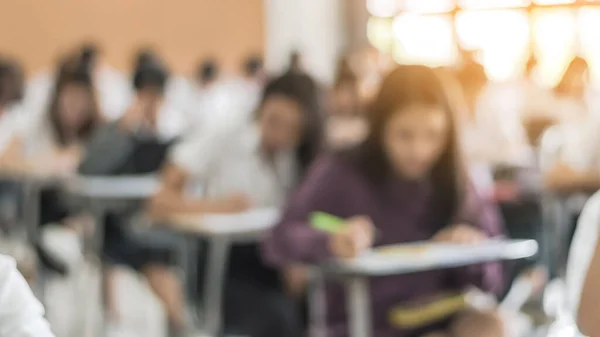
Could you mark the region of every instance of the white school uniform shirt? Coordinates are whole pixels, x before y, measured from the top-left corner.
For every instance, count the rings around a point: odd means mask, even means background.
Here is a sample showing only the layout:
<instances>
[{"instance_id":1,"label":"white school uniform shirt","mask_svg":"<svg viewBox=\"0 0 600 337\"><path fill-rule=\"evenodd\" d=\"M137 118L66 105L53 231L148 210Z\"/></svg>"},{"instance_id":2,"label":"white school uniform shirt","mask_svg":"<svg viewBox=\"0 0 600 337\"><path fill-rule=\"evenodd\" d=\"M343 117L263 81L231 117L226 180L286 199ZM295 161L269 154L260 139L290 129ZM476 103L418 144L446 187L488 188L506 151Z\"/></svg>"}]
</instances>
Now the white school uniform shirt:
<instances>
[{"instance_id":1,"label":"white school uniform shirt","mask_svg":"<svg viewBox=\"0 0 600 337\"><path fill-rule=\"evenodd\" d=\"M22 126L15 135L22 144L25 157L33 157L47 153L56 148L56 142L49 118L46 114L36 114L34 115L30 115L24 118Z\"/></svg>"},{"instance_id":2,"label":"white school uniform shirt","mask_svg":"<svg viewBox=\"0 0 600 337\"><path fill-rule=\"evenodd\" d=\"M228 78L215 83L206 88L198 90L198 103L196 111L200 116L204 128L212 129L223 128L231 128L236 126L249 124L253 119L255 111L259 104L262 88L258 83L239 78Z\"/></svg>"},{"instance_id":3,"label":"white school uniform shirt","mask_svg":"<svg viewBox=\"0 0 600 337\"><path fill-rule=\"evenodd\" d=\"M191 176L192 183L189 187L192 193L197 192L199 185L205 196L211 198L225 197L233 194L240 193L250 197L254 207L282 207L296 182L298 169L293 151L283 151L277 154L271 162L265 157L260 148L260 140L259 129L253 124L240 127L235 127L206 134L184 141L176 146L171 154L171 161L184 170Z\"/></svg>"},{"instance_id":4,"label":"white school uniform shirt","mask_svg":"<svg viewBox=\"0 0 600 337\"><path fill-rule=\"evenodd\" d=\"M11 258L4 255L0 255L0 337L54 337L49 325L44 316L44 308L35 297L26 281L16 268L16 262Z\"/></svg>"},{"instance_id":5,"label":"white school uniform shirt","mask_svg":"<svg viewBox=\"0 0 600 337\"><path fill-rule=\"evenodd\" d=\"M584 282L598 242L598 238L600 227L600 192L597 192L587 201L579 218L571 246L567 265L566 280L566 310L575 317L578 311Z\"/></svg>"},{"instance_id":6,"label":"white school uniform shirt","mask_svg":"<svg viewBox=\"0 0 600 337\"><path fill-rule=\"evenodd\" d=\"M4 153L11 141L15 136L21 133L25 126L27 119L24 111L21 105L16 105L3 110L5 111L0 111L0 157Z\"/></svg>"},{"instance_id":7,"label":"white school uniform shirt","mask_svg":"<svg viewBox=\"0 0 600 337\"><path fill-rule=\"evenodd\" d=\"M462 139L468 159L477 162L482 162L488 164L511 164L521 166L530 166L533 160L533 155L527 139L526 132L521 122L514 88L508 84L489 84L483 91L477 101L475 108L475 119L471 121L465 121L461 127Z\"/></svg>"}]
</instances>

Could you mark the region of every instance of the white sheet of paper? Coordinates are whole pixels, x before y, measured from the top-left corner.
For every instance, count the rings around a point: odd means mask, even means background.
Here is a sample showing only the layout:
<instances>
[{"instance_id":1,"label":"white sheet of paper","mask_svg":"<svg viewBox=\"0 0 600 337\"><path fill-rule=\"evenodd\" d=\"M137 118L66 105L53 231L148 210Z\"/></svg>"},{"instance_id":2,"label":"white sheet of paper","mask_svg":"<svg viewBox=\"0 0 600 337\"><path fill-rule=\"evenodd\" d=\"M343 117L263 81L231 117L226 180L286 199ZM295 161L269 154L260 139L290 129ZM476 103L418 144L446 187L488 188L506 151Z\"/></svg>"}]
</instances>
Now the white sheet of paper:
<instances>
[{"instance_id":1,"label":"white sheet of paper","mask_svg":"<svg viewBox=\"0 0 600 337\"><path fill-rule=\"evenodd\" d=\"M275 225L280 218L281 213L279 209L275 208L260 208L237 214L225 214L203 215L201 221L202 225L208 232L225 234L226 233L251 232L267 230Z\"/></svg>"}]
</instances>

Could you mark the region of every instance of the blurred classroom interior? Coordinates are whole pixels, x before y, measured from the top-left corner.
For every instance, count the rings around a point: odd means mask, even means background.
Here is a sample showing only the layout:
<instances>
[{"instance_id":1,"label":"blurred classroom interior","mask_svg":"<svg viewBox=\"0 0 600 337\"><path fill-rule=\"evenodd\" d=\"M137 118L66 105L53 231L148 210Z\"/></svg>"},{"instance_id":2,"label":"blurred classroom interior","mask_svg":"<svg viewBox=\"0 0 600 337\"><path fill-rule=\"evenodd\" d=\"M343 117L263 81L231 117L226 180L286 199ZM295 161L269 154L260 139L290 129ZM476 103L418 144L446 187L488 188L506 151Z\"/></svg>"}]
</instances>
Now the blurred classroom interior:
<instances>
[{"instance_id":1,"label":"blurred classroom interior","mask_svg":"<svg viewBox=\"0 0 600 337\"><path fill-rule=\"evenodd\" d=\"M600 89L600 0L101 0L3 1L0 13L0 337L600 337Z\"/></svg>"}]
</instances>

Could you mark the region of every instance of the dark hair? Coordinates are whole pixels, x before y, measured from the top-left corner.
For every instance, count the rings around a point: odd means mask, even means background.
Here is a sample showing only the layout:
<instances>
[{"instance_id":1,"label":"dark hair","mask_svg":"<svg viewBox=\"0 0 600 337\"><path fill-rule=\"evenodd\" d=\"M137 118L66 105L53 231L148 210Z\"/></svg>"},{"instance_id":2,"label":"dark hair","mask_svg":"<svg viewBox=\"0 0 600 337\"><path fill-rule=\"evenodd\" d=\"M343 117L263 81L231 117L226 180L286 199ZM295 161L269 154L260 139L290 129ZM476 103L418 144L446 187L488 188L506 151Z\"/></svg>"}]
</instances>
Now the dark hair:
<instances>
[{"instance_id":1,"label":"dark hair","mask_svg":"<svg viewBox=\"0 0 600 337\"><path fill-rule=\"evenodd\" d=\"M24 93L24 74L23 69L17 61L13 59L4 57L0 57L0 104L5 105L20 101L23 97Z\"/></svg>"},{"instance_id":2,"label":"dark hair","mask_svg":"<svg viewBox=\"0 0 600 337\"><path fill-rule=\"evenodd\" d=\"M197 68L195 76L198 81L205 84L214 80L219 76L219 68L216 61L213 59L207 59L200 62Z\"/></svg>"},{"instance_id":3,"label":"dark hair","mask_svg":"<svg viewBox=\"0 0 600 337\"><path fill-rule=\"evenodd\" d=\"M158 65L162 63L159 57L154 49L150 47L143 47L138 49L134 57L132 68L134 74L137 70L147 66L154 65Z\"/></svg>"},{"instance_id":4,"label":"dark hair","mask_svg":"<svg viewBox=\"0 0 600 337\"><path fill-rule=\"evenodd\" d=\"M433 167L431 177L436 196L436 201L443 209L440 215L444 221L448 221L457 214L465 199L465 191L467 187L467 178L462 159L457 133L457 128L454 118L455 114L442 81L433 69L424 66L412 65L404 65L398 67L384 79L378 94L367 112L367 120L370 128L370 132L366 139L356 148L349 152L350 156L367 174L373 181L383 183L395 174L384 149L383 138L385 126L395 113L414 104L423 104L439 106L443 108L451 122L449 135L445 149Z\"/></svg>"},{"instance_id":5,"label":"dark hair","mask_svg":"<svg viewBox=\"0 0 600 337\"><path fill-rule=\"evenodd\" d=\"M161 66L152 64L148 64L137 69L133 77L133 85L136 91L137 91L149 88L155 88L161 92L165 92L164 91L168 77L168 72Z\"/></svg>"},{"instance_id":6,"label":"dark hair","mask_svg":"<svg viewBox=\"0 0 600 337\"><path fill-rule=\"evenodd\" d=\"M85 66L92 66L94 62L96 62L97 59L100 53L100 49L98 45L97 44L92 42L88 42L88 43L83 44L80 49L80 53L81 61Z\"/></svg>"},{"instance_id":7,"label":"dark hair","mask_svg":"<svg viewBox=\"0 0 600 337\"><path fill-rule=\"evenodd\" d=\"M289 60L288 71L299 71L301 66L301 55L299 51L295 50L290 53Z\"/></svg>"},{"instance_id":8,"label":"dark hair","mask_svg":"<svg viewBox=\"0 0 600 337\"><path fill-rule=\"evenodd\" d=\"M587 75L589 68L587 61L583 57L575 56L568 65L561 79L558 83L553 89L553 92L558 95L568 95L568 88L567 84L571 76L581 75L582 76Z\"/></svg>"},{"instance_id":9,"label":"dark hair","mask_svg":"<svg viewBox=\"0 0 600 337\"><path fill-rule=\"evenodd\" d=\"M464 64L457 72L457 78L461 86L465 92L465 94L471 94L473 90L477 90L484 86L488 81L488 79L484 68L481 64L473 62Z\"/></svg>"},{"instance_id":10,"label":"dark hair","mask_svg":"<svg viewBox=\"0 0 600 337\"><path fill-rule=\"evenodd\" d=\"M334 87L338 87L342 86L346 84L354 85L358 85L358 79L351 67L348 60L346 58L342 58L337 62L336 72L336 76L334 82Z\"/></svg>"},{"instance_id":11,"label":"dark hair","mask_svg":"<svg viewBox=\"0 0 600 337\"><path fill-rule=\"evenodd\" d=\"M244 74L249 77L253 77L255 76L262 70L263 66L263 61L261 57L257 55L255 55L248 57L245 61L243 67Z\"/></svg>"},{"instance_id":12,"label":"dark hair","mask_svg":"<svg viewBox=\"0 0 600 337\"><path fill-rule=\"evenodd\" d=\"M323 137L321 106L318 87L310 76L303 74L287 73L279 77L270 80L266 85L262 95L261 106L272 96L283 96L296 102L301 108L304 115L304 127L300 142L296 151L296 157L300 167L300 175L303 176L306 170L312 163L321 149Z\"/></svg>"},{"instance_id":13,"label":"dark hair","mask_svg":"<svg viewBox=\"0 0 600 337\"><path fill-rule=\"evenodd\" d=\"M88 118L76 133L78 140L84 140L88 138L101 121L100 113L97 102L95 90L89 73L80 65L66 63L61 67L63 71L59 75L56 81L54 90L48 112L48 117L57 143L63 146L67 145L66 132L60 121L59 101L61 93L66 86L73 85L83 86L88 91L92 98L91 111L88 111Z\"/></svg>"},{"instance_id":14,"label":"dark hair","mask_svg":"<svg viewBox=\"0 0 600 337\"><path fill-rule=\"evenodd\" d=\"M537 58L532 54L528 59L525 65L525 69L524 71L525 75L530 76L533 71L538 64Z\"/></svg>"}]
</instances>

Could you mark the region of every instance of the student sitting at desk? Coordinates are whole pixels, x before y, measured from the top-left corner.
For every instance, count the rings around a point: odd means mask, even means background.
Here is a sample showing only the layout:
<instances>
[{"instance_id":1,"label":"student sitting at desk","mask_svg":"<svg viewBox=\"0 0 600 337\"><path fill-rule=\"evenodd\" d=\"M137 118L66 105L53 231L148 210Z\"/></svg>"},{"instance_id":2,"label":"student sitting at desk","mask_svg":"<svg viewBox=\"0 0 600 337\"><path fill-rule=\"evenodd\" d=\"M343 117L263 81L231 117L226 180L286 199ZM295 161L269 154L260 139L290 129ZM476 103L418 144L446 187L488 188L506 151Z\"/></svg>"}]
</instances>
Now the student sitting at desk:
<instances>
[{"instance_id":1,"label":"student sitting at desk","mask_svg":"<svg viewBox=\"0 0 600 337\"><path fill-rule=\"evenodd\" d=\"M286 74L269 82L264 90L256 121L248 125L201 135L197 138L182 142L174 150L163 175L163 186L151 204L155 213L164 215L182 213L227 213L240 212L252 207L280 207L319 150L321 135L319 112L315 109L317 97L315 86L305 75ZM254 337L265 337L298 336L301 332L290 300L282 292L278 273L272 269L265 267L259 258L256 245L238 245L233 248L225 293L224 313L226 326L235 328L238 334ZM191 183L200 183L205 197L194 197Z\"/></svg>"},{"instance_id":2,"label":"student sitting at desk","mask_svg":"<svg viewBox=\"0 0 600 337\"><path fill-rule=\"evenodd\" d=\"M152 64L143 66L136 70L133 82L136 94L133 102L120 120L106 125L98 130L87 145L85 157L79 167L80 173L86 175L107 176L128 174L133 175L141 175L156 172L161 165L171 142L159 139L157 131L157 115L162 103L164 89L167 78L166 71L158 65ZM104 250L109 262L126 265L144 274L151 288L164 305L170 324L171 336L182 336L187 328L182 291L178 278L169 268L174 259L174 248L167 242L147 243L130 231L131 216L138 212L141 206L135 202L118 214L110 213L106 219ZM107 280L107 308L112 319L118 320L114 295L114 269L108 271Z\"/></svg>"},{"instance_id":3,"label":"student sitting at desk","mask_svg":"<svg viewBox=\"0 0 600 337\"><path fill-rule=\"evenodd\" d=\"M91 133L101 121L91 78L77 58L68 58L61 64L54 94L46 113L30 115L38 118L22 122L23 128L15 131L0 157L0 168L20 174L39 176L61 176L75 173L81 157L83 145ZM70 237L80 234L84 227L80 217L73 217L70 213L57 190L50 188L42 191L40 205L40 225L61 223L61 226L46 227L41 239L57 230ZM38 248L41 260L47 267L63 274L67 272L68 264L59 252L42 243Z\"/></svg>"},{"instance_id":4,"label":"student sitting at desk","mask_svg":"<svg viewBox=\"0 0 600 337\"><path fill-rule=\"evenodd\" d=\"M371 133L358 147L322 159L316 163L291 201L281 221L264 243L264 255L275 267L297 263L317 263L333 257L350 259L375 245L375 225L381 234L376 244L381 245L425 241L443 243L477 243L500 234L501 227L497 212L478 197L467 179L459 153L459 143L449 100L443 86L432 69L422 66L400 66L384 80L380 91L367 116ZM391 314L397 310L411 310L433 303L439 298L462 293L470 285L486 291L500 291L503 285L501 264L492 263L459 268L372 279L373 337L421 337L425 336L482 337L503 336L502 326L493 314L467 309L428 316L408 324L398 322ZM341 288L329 287L327 293L327 337L349 336ZM332 235L313 228L310 223L314 212L325 212L347 219L343 231Z\"/></svg>"}]
</instances>

